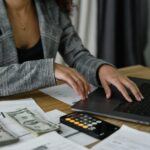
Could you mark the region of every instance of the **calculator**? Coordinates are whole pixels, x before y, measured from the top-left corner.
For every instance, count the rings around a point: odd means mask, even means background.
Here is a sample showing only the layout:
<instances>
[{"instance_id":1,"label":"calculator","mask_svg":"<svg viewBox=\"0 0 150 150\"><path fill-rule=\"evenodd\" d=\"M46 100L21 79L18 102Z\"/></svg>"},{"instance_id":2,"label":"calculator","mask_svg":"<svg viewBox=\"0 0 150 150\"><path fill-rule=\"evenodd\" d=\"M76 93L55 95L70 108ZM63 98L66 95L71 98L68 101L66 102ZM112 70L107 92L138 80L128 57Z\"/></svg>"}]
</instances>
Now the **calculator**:
<instances>
[{"instance_id":1,"label":"calculator","mask_svg":"<svg viewBox=\"0 0 150 150\"><path fill-rule=\"evenodd\" d=\"M113 133L119 129L119 127L117 126L102 120L97 118L90 114L86 113L79 112L76 112L60 117L60 122L75 129L79 131L87 134L91 136L101 140L109 136Z\"/></svg>"}]
</instances>

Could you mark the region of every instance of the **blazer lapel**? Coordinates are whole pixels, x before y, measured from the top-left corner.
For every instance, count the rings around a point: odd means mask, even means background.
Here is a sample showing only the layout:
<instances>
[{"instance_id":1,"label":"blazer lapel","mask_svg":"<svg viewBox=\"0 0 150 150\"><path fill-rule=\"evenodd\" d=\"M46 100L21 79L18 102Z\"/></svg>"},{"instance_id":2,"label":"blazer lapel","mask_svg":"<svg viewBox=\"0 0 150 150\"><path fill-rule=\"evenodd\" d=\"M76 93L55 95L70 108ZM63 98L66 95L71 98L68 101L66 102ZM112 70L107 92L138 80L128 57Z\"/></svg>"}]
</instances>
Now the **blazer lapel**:
<instances>
[{"instance_id":1,"label":"blazer lapel","mask_svg":"<svg viewBox=\"0 0 150 150\"><path fill-rule=\"evenodd\" d=\"M12 28L9 21L6 8L4 0L0 0L0 26L1 34L0 36L2 44L5 45L5 49L1 48L0 47L1 51L0 53L3 55L3 58L1 58L2 62L6 62L3 64L7 64L16 63L18 62L17 49L16 51L15 41L14 43ZM6 43L3 43L4 42Z\"/></svg>"},{"instance_id":2,"label":"blazer lapel","mask_svg":"<svg viewBox=\"0 0 150 150\"><path fill-rule=\"evenodd\" d=\"M60 38L62 31L59 27L55 22L52 17L53 16L50 16L48 11L49 11L51 10L46 10L46 8L44 2L41 2L41 0L34 0L35 4L38 17L39 23L40 32L43 46L44 56L46 58L52 57L52 56L54 57L52 53L54 53L54 47L52 50L51 43L51 41L53 46L54 41L59 45Z\"/></svg>"},{"instance_id":3,"label":"blazer lapel","mask_svg":"<svg viewBox=\"0 0 150 150\"><path fill-rule=\"evenodd\" d=\"M11 28L7 14L6 8L5 4L3 0L0 0L0 26L2 33L6 33L11 32Z\"/></svg>"}]
</instances>

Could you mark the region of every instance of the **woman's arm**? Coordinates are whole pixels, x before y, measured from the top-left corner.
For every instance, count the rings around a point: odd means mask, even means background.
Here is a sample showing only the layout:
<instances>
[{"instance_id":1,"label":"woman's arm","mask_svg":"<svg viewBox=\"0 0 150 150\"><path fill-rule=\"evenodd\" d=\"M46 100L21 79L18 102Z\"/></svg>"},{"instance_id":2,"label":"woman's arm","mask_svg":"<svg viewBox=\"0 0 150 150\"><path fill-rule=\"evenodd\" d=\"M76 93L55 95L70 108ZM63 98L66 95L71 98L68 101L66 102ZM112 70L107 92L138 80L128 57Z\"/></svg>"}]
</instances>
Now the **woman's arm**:
<instances>
[{"instance_id":1,"label":"woman's arm","mask_svg":"<svg viewBox=\"0 0 150 150\"><path fill-rule=\"evenodd\" d=\"M78 35L75 31L67 14L60 12L60 24L63 31L63 34L61 40L60 48L59 50L64 59L67 63L70 66L76 68L81 74L85 76L88 81L94 85L98 86L100 82L98 81L101 81L101 83L104 88L106 95L107 98L110 98L111 94L110 84L111 86L111 84L115 86L122 94L128 102L132 102L132 100L127 91L126 88L128 88L132 93L135 96L136 100L140 101L144 98L143 97L140 91L135 83L134 83L126 77L122 75L118 72L116 68L113 67L108 63L94 57L90 54L88 50L85 49Z\"/></svg>"},{"instance_id":2,"label":"woman's arm","mask_svg":"<svg viewBox=\"0 0 150 150\"><path fill-rule=\"evenodd\" d=\"M99 82L97 76L98 69L101 65L108 64L110 64L102 60L96 58L92 56L88 50L83 46L81 40L75 30L68 15L62 12L60 12L60 25L63 31L63 34L61 40L59 51L60 53L63 57L65 61L69 66L74 68L78 71L83 75L85 76L88 81L92 84L96 86L99 86Z\"/></svg>"},{"instance_id":3,"label":"woman's arm","mask_svg":"<svg viewBox=\"0 0 150 150\"><path fill-rule=\"evenodd\" d=\"M53 59L40 59L42 60L32 61L28 61L22 64L13 64L9 66L1 67L0 68L0 96L7 96L16 94L29 91L36 89L55 85L54 68L54 64Z\"/></svg>"}]
</instances>

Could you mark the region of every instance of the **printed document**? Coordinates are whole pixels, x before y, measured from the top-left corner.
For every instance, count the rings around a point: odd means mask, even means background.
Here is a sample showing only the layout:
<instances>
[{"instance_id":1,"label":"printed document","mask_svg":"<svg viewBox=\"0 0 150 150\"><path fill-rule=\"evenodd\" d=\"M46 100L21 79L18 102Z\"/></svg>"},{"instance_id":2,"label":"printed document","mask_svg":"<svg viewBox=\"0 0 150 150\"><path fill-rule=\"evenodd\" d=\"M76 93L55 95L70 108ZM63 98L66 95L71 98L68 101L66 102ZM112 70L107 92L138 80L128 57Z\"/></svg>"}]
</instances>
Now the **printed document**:
<instances>
[{"instance_id":1,"label":"printed document","mask_svg":"<svg viewBox=\"0 0 150 150\"><path fill-rule=\"evenodd\" d=\"M121 129L120 129L109 137L104 140L98 144L96 146L91 149L94 150L150 150L150 134L130 128L126 126L122 126Z\"/></svg>"},{"instance_id":2,"label":"printed document","mask_svg":"<svg viewBox=\"0 0 150 150\"><path fill-rule=\"evenodd\" d=\"M32 139L29 141L22 143L18 145L14 145L8 148L3 148L0 150L20 150L18 149L23 150L87 150L87 149L83 147L72 142L71 141L64 138L55 132L50 132L52 133L45 134L41 136L34 139Z\"/></svg>"},{"instance_id":3,"label":"printed document","mask_svg":"<svg viewBox=\"0 0 150 150\"><path fill-rule=\"evenodd\" d=\"M81 99L79 95L76 93L75 93L73 89L66 84L61 84L63 85L60 85L52 87L47 88L40 90L42 92L50 96L55 98L56 99L61 101L67 104L72 106L73 105ZM97 88L91 85L91 91L95 90Z\"/></svg>"}]
</instances>

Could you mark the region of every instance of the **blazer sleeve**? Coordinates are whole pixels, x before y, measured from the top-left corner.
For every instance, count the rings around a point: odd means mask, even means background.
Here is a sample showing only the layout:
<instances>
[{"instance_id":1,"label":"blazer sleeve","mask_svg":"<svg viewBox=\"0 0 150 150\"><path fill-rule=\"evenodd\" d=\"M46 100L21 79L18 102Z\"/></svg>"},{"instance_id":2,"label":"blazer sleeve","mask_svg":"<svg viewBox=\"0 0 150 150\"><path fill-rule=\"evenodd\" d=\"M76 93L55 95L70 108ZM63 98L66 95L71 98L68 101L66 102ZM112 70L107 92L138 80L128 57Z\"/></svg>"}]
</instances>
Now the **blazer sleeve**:
<instances>
[{"instance_id":1,"label":"blazer sleeve","mask_svg":"<svg viewBox=\"0 0 150 150\"><path fill-rule=\"evenodd\" d=\"M0 67L0 96L7 96L16 94L29 91L36 89L55 85L54 67L53 68L54 64L53 59L43 59L39 60L33 61L28 61L22 64L13 64L8 66L2 67Z\"/></svg>"},{"instance_id":2,"label":"blazer sleeve","mask_svg":"<svg viewBox=\"0 0 150 150\"><path fill-rule=\"evenodd\" d=\"M68 15L67 14L60 11L60 25L63 31L62 38L61 36L61 41L59 51L60 53L63 57L65 61L69 66L77 69L81 74L85 76L88 81L92 84L96 86L100 86L100 82L98 78L97 77L97 72L100 66L104 65L105 64L110 64L100 59L98 59L91 55L89 51L83 46L82 42L74 28Z\"/></svg>"}]
</instances>

